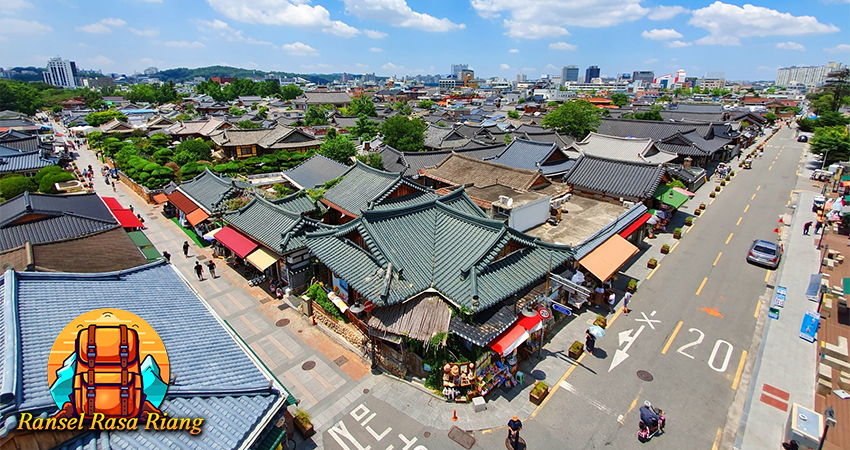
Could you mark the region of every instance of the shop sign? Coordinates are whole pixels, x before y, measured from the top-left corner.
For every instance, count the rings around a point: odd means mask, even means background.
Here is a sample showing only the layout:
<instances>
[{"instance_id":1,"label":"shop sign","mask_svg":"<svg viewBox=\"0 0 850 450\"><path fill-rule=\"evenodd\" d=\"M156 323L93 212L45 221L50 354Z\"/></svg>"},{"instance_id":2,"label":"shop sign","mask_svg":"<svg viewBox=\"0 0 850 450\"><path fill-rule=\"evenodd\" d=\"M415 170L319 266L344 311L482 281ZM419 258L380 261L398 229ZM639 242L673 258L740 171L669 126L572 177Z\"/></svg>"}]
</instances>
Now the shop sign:
<instances>
[{"instance_id":1,"label":"shop sign","mask_svg":"<svg viewBox=\"0 0 850 450\"><path fill-rule=\"evenodd\" d=\"M782 308L784 307L786 296L787 291L785 287L777 286L773 300L771 306Z\"/></svg>"},{"instance_id":2,"label":"shop sign","mask_svg":"<svg viewBox=\"0 0 850 450\"><path fill-rule=\"evenodd\" d=\"M553 310L559 312L568 316L571 316L572 314L571 310L565 306L558 303L553 302L551 306Z\"/></svg>"}]
</instances>

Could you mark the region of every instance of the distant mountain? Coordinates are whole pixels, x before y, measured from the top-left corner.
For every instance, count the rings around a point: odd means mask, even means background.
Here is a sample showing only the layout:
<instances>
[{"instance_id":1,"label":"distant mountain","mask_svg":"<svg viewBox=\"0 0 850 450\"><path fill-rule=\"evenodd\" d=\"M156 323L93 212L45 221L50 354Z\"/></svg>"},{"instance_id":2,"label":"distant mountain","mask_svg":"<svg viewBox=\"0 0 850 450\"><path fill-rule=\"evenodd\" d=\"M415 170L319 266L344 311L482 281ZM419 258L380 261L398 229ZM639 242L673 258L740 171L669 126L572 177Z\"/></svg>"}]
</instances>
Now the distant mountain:
<instances>
[{"instance_id":1,"label":"distant mountain","mask_svg":"<svg viewBox=\"0 0 850 450\"><path fill-rule=\"evenodd\" d=\"M182 82L191 80L196 77L203 77L207 79L214 76L237 78L243 78L262 77L268 74L272 74L282 77L300 77L319 84L325 84L340 78L342 74L301 74L285 72L268 72L259 70L238 68L226 66L217 66L219 65L192 69L186 68L179 68L163 70L149 76L153 78L157 78L163 81L171 80L175 82Z\"/></svg>"},{"instance_id":2,"label":"distant mountain","mask_svg":"<svg viewBox=\"0 0 850 450\"><path fill-rule=\"evenodd\" d=\"M15 67L6 70L8 78L20 81L43 81L42 72L46 69L43 67Z\"/></svg>"}]
</instances>

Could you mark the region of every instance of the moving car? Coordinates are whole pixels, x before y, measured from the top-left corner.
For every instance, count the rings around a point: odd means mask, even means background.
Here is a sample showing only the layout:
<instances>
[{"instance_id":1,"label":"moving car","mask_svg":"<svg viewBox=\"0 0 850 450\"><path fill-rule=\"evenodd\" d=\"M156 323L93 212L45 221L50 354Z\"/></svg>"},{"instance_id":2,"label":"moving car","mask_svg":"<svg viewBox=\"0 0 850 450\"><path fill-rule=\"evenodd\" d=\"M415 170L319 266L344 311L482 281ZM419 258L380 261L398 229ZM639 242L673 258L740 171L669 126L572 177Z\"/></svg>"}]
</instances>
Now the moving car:
<instances>
[{"instance_id":1,"label":"moving car","mask_svg":"<svg viewBox=\"0 0 850 450\"><path fill-rule=\"evenodd\" d=\"M766 266L775 269L777 268L780 262L782 254L782 250L777 243L759 239L753 241L747 256L747 261L754 264Z\"/></svg>"}]
</instances>

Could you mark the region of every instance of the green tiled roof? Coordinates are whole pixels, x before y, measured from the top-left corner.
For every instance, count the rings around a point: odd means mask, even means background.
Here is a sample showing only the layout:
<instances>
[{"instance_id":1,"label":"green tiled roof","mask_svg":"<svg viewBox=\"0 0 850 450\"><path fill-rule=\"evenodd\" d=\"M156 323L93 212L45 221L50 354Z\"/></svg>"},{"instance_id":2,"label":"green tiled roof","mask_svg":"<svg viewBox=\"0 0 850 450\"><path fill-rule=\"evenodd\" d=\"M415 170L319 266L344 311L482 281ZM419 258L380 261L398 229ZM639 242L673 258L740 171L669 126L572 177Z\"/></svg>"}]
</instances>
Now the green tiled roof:
<instances>
[{"instance_id":1,"label":"green tiled roof","mask_svg":"<svg viewBox=\"0 0 850 450\"><path fill-rule=\"evenodd\" d=\"M311 213L318 210L316 203L312 201L308 195L302 191L300 191L285 197L270 202L291 213L296 214Z\"/></svg>"},{"instance_id":2,"label":"green tiled roof","mask_svg":"<svg viewBox=\"0 0 850 450\"><path fill-rule=\"evenodd\" d=\"M281 255L305 247L304 236L306 232L324 229L323 225L316 221L288 211L266 200L257 197L240 209L226 213L222 217L226 222L255 239L271 250Z\"/></svg>"},{"instance_id":3,"label":"green tiled roof","mask_svg":"<svg viewBox=\"0 0 850 450\"><path fill-rule=\"evenodd\" d=\"M398 187L403 184L423 193L430 193L429 189L405 179L400 174L386 172L372 168L358 161L355 165L344 174L342 180L336 185L325 193L324 200L348 212L357 215L386 200L389 195Z\"/></svg>"},{"instance_id":4,"label":"green tiled roof","mask_svg":"<svg viewBox=\"0 0 850 450\"><path fill-rule=\"evenodd\" d=\"M323 263L360 293L380 307L399 303L427 289L434 289L450 301L476 312L486 309L546 276L550 255L553 268L564 263L574 255L572 249L566 246L547 243L508 227L503 222L467 213L469 205L475 205L461 189L440 198L389 210L364 211L361 217L328 231L307 234L306 245ZM497 260L499 253L512 242L521 248ZM361 236L366 248L362 248L346 237L353 232ZM387 267L392 269L392 276L387 276Z\"/></svg>"}]
</instances>

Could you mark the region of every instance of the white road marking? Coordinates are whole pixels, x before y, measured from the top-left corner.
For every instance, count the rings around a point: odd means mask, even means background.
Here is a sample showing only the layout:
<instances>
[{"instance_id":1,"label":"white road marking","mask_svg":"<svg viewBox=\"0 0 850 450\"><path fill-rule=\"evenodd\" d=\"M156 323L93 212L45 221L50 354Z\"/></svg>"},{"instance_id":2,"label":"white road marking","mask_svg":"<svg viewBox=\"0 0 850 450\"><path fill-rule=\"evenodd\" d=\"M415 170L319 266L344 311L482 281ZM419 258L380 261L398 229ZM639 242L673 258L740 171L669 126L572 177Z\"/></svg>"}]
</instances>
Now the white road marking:
<instances>
[{"instance_id":1,"label":"white road marking","mask_svg":"<svg viewBox=\"0 0 850 450\"><path fill-rule=\"evenodd\" d=\"M585 395L579 390L565 380L560 382L560 386L570 392L584 400L599 410L609 415L614 416L614 412L609 408L604 405L595 399Z\"/></svg>"}]
</instances>

